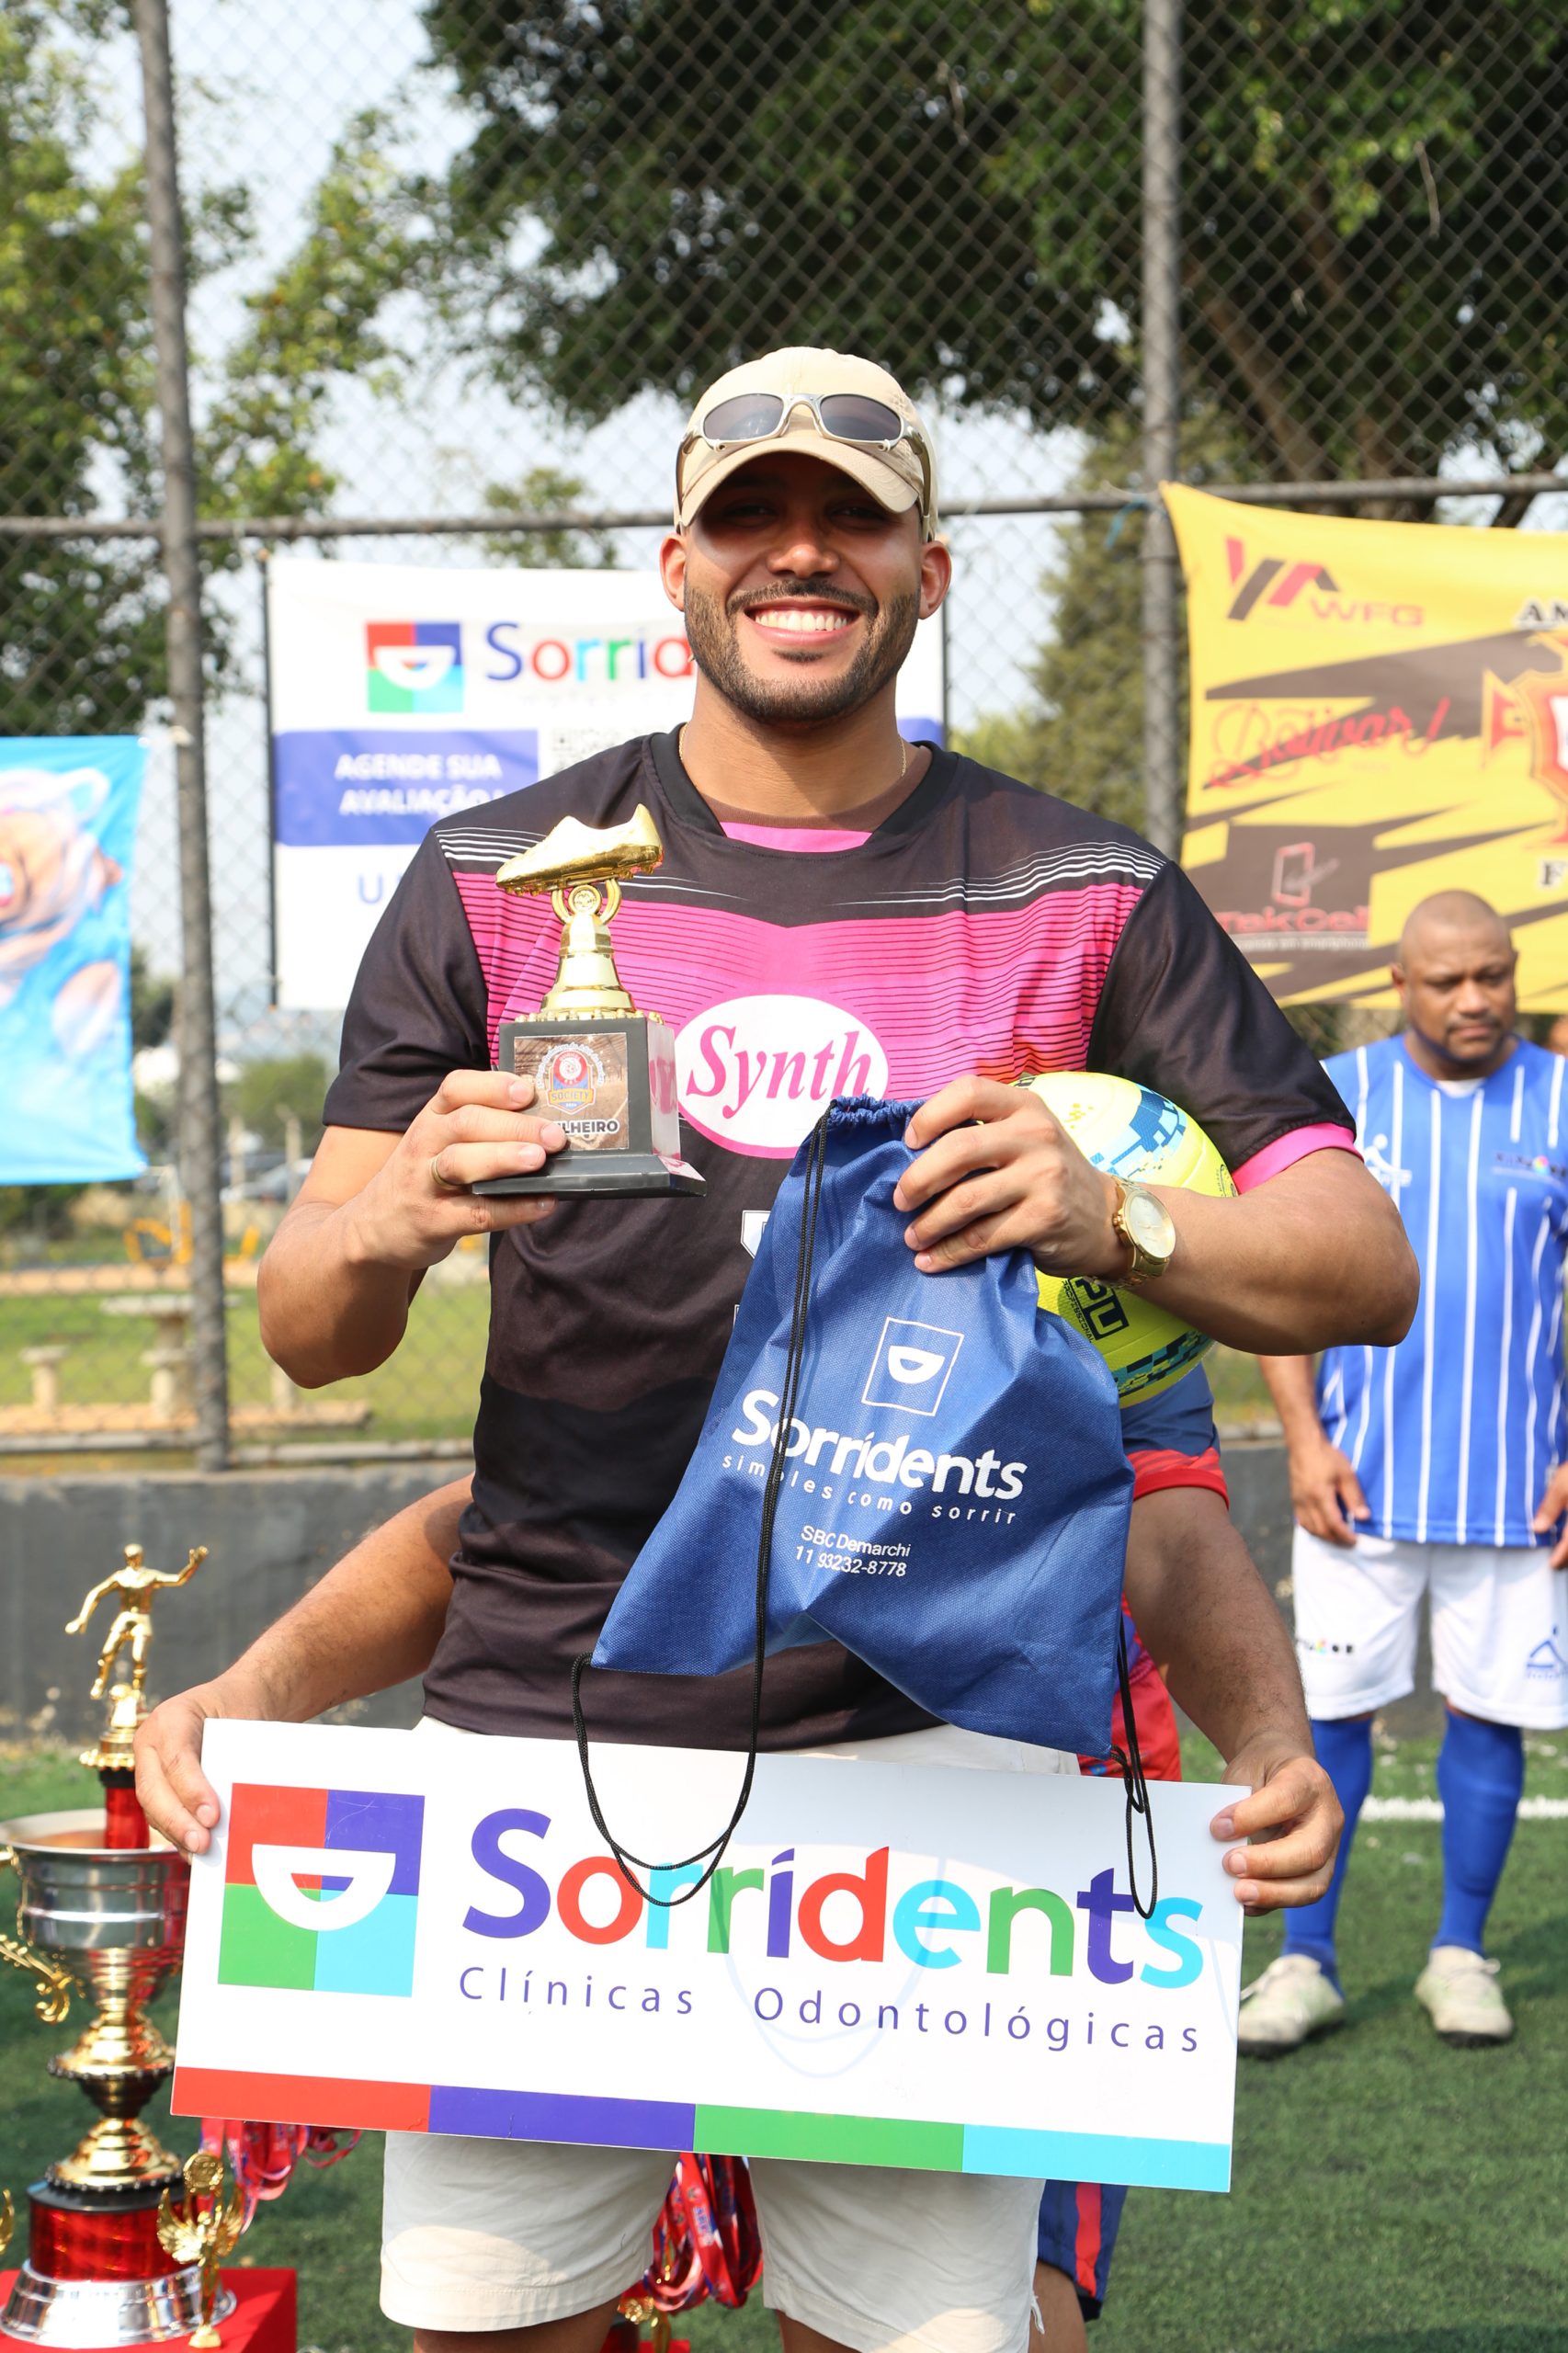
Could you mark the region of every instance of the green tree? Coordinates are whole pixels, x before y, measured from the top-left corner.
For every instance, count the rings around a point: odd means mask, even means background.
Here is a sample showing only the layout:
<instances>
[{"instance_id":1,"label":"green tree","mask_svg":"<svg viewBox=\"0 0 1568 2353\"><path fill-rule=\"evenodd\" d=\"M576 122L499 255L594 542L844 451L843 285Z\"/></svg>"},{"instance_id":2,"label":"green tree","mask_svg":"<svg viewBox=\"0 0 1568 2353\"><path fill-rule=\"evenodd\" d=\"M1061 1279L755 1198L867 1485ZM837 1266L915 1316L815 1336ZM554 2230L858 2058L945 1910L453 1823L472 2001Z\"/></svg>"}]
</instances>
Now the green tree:
<instances>
[{"instance_id":1,"label":"green tree","mask_svg":"<svg viewBox=\"0 0 1568 2353\"><path fill-rule=\"evenodd\" d=\"M1015 711L984 715L959 739L959 747L983 762L1115 821L1141 829L1144 824L1141 633L1142 626L1142 513L1131 505L1119 512L1092 512L1064 520L1041 585L1052 607L1050 634L1028 675L1031 694ZM1215 415L1195 415L1182 427L1182 472L1188 481L1233 477L1242 460L1233 428ZM1124 417L1092 442L1076 476L1075 487L1098 491L1137 480L1139 455L1137 420Z\"/></svg>"},{"instance_id":2,"label":"green tree","mask_svg":"<svg viewBox=\"0 0 1568 2353\"><path fill-rule=\"evenodd\" d=\"M500 532L486 536L481 543L492 559L521 568L615 569L618 558L609 534L564 522L560 528L527 532ZM528 470L517 483L488 483L483 494L486 509L496 514L570 515L587 489L583 479L549 465L539 465Z\"/></svg>"},{"instance_id":3,"label":"green tree","mask_svg":"<svg viewBox=\"0 0 1568 2353\"><path fill-rule=\"evenodd\" d=\"M105 1L11 0L0 17L0 512L59 517L82 516L121 503L129 513L155 513L160 501L141 156L105 165L110 140L97 97L97 44L118 15ZM309 204L303 237L269 283L247 299L245 326L229 352L197 357L208 395L197 460L203 513L297 513L325 504L335 485L312 447L331 388L350 372L381 388L395 381L396 364L375 324L386 296L414 275L420 237L411 198L381 154L382 123L367 114L348 124ZM0 540L0 671L8 733L97 733L137 728L163 688L164 620L157 549L146 542ZM193 279L243 252L249 233L247 199L232 187L187 197L187 238ZM209 613L213 669L222 671L227 651L219 614ZM233 549L209 551L214 567L236 562Z\"/></svg>"},{"instance_id":4,"label":"green tree","mask_svg":"<svg viewBox=\"0 0 1568 2353\"><path fill-rule=\"evenodd\" d=\"M98 506L104 476L117 477L129 505L155 503L147 423L152 384L140 177L131 165L96 176L82 165L97 125L91 80L80 49L61 40L62 31L92 32L91 18L62 25L61 10L14 0L0 16L0 511L71 517ZM159 683L163 623L155 607L156 550L139 543L87 543L0 540L0 667L8 733L91 733L132 724Z\"/></svg>"},{"instance_id":5,"label":"green tree","mask_svg":"<svg viewBox=\"0 0 1568 2353\"><path fill-rule=\"evenodd\" d=\"M260 1138L263 1145L275 1148L285 1143L287 1119L298 1119L305 1150L313 1150L321 1133L321 1115L330 1074L321 1056L308 1051L293 1055L261 1059L244 1064L228 1092L230 1103L246 1129Z\"/></svg>"},{"instance_id":6,"label":"green tree","mask_svg":"<svg viewBox=\"0 0 1568 2353\"><path fill-rule=\"evenodd\" d=\"M949 402L1019 409L1043 425L1097 424L1131 404L1137 382L1141 8L1131 0L874 0L827 9L819 1L547 0L499 14L491 0L427 0L432 47L476 127L447 185L443 291L501 381L541 389L568 415L599 418L644 387L689 393L735 358L773 342L827 342L871 350ZM1186 13L1185 249L1188 377L1196 400L1231 422L1251 462L1280 478L1431 471L1445 453L1470 446L1511 465L1568 442L1568 243L1561 236L1561 129L1568 115L1568 14L1549 0L1191 0Z\"/></svg>"},{"instance_id":7,"label":"green tree","mask_svg":"<svg viewBox=\"0 0 1568 2353\"><path fill-rule=\"evenodd\" d=\"M269 282L245 299L246 324L236 343L214 364L217 389L197 452L202 514L211 517L318 513L330 503L338 483L314 449L333 392L349 376L381 396L394 395L404 381L404 364L381 330L388 298L415 280L424 254L425 227L415 194L385 153L386 118L369 109L354 117L335 144L323 176L308 200L303 237Z\"/></svg>"}]
</instances>

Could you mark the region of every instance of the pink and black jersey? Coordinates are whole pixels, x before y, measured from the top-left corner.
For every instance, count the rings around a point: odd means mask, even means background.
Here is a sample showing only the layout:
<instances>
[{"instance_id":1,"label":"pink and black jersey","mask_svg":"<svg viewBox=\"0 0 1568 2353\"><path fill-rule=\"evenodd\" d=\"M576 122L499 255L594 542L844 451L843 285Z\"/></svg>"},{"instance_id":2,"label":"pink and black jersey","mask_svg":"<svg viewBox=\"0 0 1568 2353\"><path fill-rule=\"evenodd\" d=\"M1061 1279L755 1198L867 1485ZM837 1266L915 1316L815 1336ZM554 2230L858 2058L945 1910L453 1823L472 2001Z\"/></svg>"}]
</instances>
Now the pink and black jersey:
<instances>
[{"instance_id":1,"label":"pink and black jersey","mask_svg":"<svg viewBox=\"0 0 1568 2353\"><path fill-rule=\"evenodd\" d=\"M675 1491L699 1433L758 1234L792 1153L833 1096L865 1092L918 1100L971 1071L1006 1082L1054 1067L1123 1073L1175 1097L1202 1121L1243 1185L1326 1142L1349 1143L1350 1120L1335 1090L1178 870L1134 835L941 749L915 791L865 837L813 855L727 832L682 769L674 735L630 742L521 792L437 823L420 847L367 951L345 1022L341 1069L325 1106L329 1124L402 1131L453 1067L489 1065L500 1021L536 1009L555 976L560 928L547 902L503 895L494 870L570 813L596 827L621 824L646 801L666 846L662 869L628 883L614 931L617 962L635 1001L675 1029L685 1153L708 1180L702 1199L563 1202L548 1222L500 1234L493 1246L490 1336L475 1437L475 1479L445 1633L426 1683L429 1712L465 1729L565 1737L570 1729L569 1662L592 1646L624 1572ZM764 1746L781 1748L899 1733L927 1722L905 1699L834 1645L787 1652L768 1663ZM598 1676L593 1713L603 1736L743 1748L748 1702L745 1676L711 1679Z\"/></svg>"}]
</instances>

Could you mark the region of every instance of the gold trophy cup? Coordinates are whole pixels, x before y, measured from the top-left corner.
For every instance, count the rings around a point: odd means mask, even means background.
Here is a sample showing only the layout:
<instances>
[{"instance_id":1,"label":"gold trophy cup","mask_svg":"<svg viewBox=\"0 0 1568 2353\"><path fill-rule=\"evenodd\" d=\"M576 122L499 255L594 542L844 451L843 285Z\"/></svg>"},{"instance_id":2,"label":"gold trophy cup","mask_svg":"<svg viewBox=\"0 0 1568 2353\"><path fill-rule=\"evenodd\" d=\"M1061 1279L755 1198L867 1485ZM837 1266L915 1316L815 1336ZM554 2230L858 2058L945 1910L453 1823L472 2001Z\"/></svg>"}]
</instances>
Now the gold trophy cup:
<instances>
[{"instance_id":1,"label":"gold trophy cup","mask_svg":"<svg viewBox=\"0 0 1568 2353\"><path fill-rule=\"evenodd\" d=\"M642 804L621 827L594 829L568 816L533 848L506 862L495 875L498 887L517 896L548 892L563 928L556 979L536 1014L502 1023L498 1039L498 1068L534 1080L537 1113L562 1127L569 1145L535 1174L481 1181L472 1190L483 1195L701 1195L705 1180L681 1158L674 1037L657 1015L636 1008L616 969L609 927L621 899L621 881L662 864L664 848L649 809Z\"/></svg>"},{"instance_id":2,"label":"gold trophy cup","mask_svg":"<svg viewBox=\"0 0 1568 2353\"><path fill-rule=\"evenodd\" d=\"M98 1770L104 1796L97 1806L0 1821L0 1864L13 1867L20 1885L16 1937L0 1936L0 1956L35 1979L35 2012L45 2024L60 2024L76 1995L95 2003L94 2013L72 2047L48 2060L50 2074L80 2086L100 2114L89 2131L29 2190L29 2251L0 2317L0 2335L56 2346L129 2346L187 2334L200 2319L200 2269L179 2261L158 2242L158 2202L179 2179L179 2162L140 2120L140 2112L173 2068L173 2053L144 2009L178 1969L184 1946L189 1859L149 1832L131 1789L131 1745L144 1712L152 1601L157 1591L186 1583L206 1555L199 1547L177 1573L148 1570L140 1545L126 1546L123 1565L91 1590L67 1631L81 1631L98 1601L112 1593L120 1604L100 1652L93 1696L108 1698L108 1723L82 1761ZM108 1677L128 1650L131 1680L109 1685Z\"/></svg>"}]
</instances>

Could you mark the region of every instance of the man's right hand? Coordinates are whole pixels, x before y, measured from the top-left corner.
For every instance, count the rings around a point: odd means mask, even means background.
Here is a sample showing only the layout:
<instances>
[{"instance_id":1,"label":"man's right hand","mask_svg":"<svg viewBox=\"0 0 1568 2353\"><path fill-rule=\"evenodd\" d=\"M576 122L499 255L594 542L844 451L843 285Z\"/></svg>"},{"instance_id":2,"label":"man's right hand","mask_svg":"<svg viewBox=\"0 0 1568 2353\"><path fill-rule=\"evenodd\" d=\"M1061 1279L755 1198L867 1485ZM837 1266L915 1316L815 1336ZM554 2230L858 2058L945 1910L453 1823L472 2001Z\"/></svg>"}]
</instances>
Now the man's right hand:
<instances>
[{"instance_id":1,"label":"man's right hand","mask_svg":"<svg viewBox=\"0 0 1568 2353\"><path fill-rule=\"evenodd\" d=\"M207 1683L177 1695L153 1708L139 1728L134 1744L136 1794L150 1824L175 1846L193 1855L205 1852L220 1813L219 1800L200 1768L205 1722L236 1711L224 1705L220 1686Z\"/></svg>"},{"instance_id":2,"label":"man's right hand","mask_svg":"<svg viewBox=\"0 0 1568 2353\"><path fill-rule=\"evenodd\" d=\"M1316 1538L1344 1548L1355 1547L1356 1538L1353 1521L1369 1519L1371 1515L1354 1468L1345 1454L1320 1433L1301 1438L1289 1446L1289 1466L1293 1512L1299 1526Z\"/></svg>"},{"instance_id":3,"label":"man's right hand","mask_svg":"<svg viewBox=\"0 0 1568 2353\"><path fill-rule=\"evenodd\" d=\"M467 1189L480 1181L536 1172L569 1141L558 1123L528 1114L536 1094L533 1081L490 1071L460 1070L450 1073L376 1172L344 1207L346 1253L351 1260L418 1273L443 1258L467 1235L539 1222L556 1205L550 1197L476 1196ZM308 1182L301 1201L312 1199Z\"/></svg>"}]
</instances>

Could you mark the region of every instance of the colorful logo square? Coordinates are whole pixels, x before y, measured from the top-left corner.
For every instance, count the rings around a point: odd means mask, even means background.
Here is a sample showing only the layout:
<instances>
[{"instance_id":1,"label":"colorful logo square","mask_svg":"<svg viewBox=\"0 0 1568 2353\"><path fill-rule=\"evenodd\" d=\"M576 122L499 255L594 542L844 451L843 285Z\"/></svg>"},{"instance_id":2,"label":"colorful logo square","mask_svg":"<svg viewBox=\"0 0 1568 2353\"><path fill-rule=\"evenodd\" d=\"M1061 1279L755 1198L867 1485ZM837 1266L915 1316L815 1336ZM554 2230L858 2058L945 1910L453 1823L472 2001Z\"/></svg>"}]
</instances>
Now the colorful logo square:
<instances>
[{"instance_id":1,"label":"colorful logo square","mask_svg":"<svg viewBox=\"0 0 1568 2353\"><path fill-rule=\"evenodd\" d=\"M238 1784L232 1791L218 1982L227 1984L407 1996L412 1993L424 1810L423 1797L381 1792Z\"/></svg>"},{"instance_id":2,"label":"colorful logo square","mask_svg":"<svg viewBox=\"0 0 1568 2353\"><path fill-rule=\"evenodd\" d=\"M369 711L398 714L460 711L463 706L463 663L461 624L421 621L367 622L368 705Z\"/></svg>"}]
</instances>

